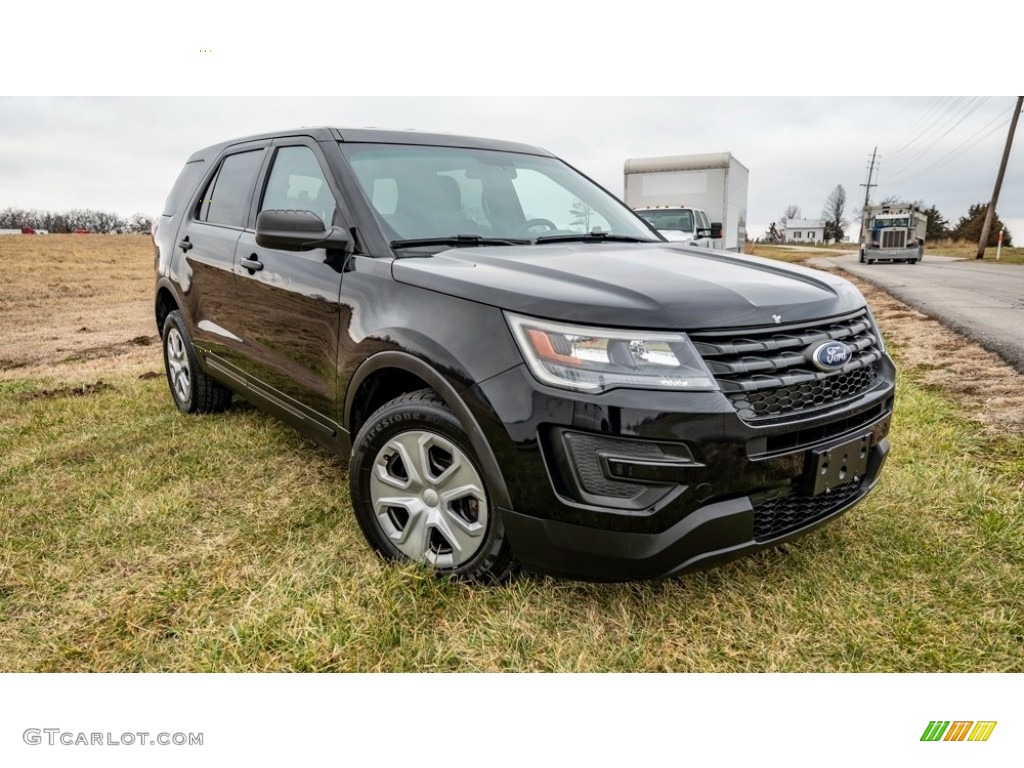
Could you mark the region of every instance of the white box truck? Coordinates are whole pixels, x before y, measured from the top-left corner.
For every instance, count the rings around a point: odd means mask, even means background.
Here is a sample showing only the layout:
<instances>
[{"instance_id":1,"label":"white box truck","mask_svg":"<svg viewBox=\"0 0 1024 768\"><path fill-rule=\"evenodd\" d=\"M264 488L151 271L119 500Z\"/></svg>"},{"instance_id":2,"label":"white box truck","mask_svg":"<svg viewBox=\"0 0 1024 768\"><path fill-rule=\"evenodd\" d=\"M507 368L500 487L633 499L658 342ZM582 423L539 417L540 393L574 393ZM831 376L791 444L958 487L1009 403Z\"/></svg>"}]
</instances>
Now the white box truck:
<instances>
[{"instance_id":1,"label":"white box truck","mask_svg":"<svg viewBox=\"0 0 1024 768\"><path fill-rule=\"evenodd\" d=\"M709 247L742 252L746 242L748 169L730 153L718 153L626 159L624 169L624 201L669 239Z\"/></svg>"}]
</instances>

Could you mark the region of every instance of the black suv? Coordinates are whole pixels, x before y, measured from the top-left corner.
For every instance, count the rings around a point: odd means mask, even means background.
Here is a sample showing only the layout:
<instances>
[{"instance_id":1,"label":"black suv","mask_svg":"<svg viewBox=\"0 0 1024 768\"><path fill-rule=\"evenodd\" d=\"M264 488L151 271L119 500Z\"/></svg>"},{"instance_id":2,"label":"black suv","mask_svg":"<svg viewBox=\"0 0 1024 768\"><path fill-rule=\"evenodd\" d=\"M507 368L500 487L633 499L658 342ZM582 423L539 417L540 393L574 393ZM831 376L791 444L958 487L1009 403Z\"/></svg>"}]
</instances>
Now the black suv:
<instances>
[{"instance_id":1,"label":"black suv","mask_svg":"<svg viewBox=\"0 0 1024 768\"><path fill-rule=\"evenodd\" d=\"M179 410L190 413L227 409L234 393L279 417L349 461L352 505L368 541L386 557L423 561L440 573L472 579L502 578L519 562L532 570L597 579L648 578L702 568L795 536L834 517L864 497L876 483L886 457L895 373L865 299L850 283L833 275L745 256L670 244L611 194L543 149L508 142L406 132L317 128L255 136L208 147L187 160L156 227L156 311L171 392Z\"/></svg>"}]
</instances>

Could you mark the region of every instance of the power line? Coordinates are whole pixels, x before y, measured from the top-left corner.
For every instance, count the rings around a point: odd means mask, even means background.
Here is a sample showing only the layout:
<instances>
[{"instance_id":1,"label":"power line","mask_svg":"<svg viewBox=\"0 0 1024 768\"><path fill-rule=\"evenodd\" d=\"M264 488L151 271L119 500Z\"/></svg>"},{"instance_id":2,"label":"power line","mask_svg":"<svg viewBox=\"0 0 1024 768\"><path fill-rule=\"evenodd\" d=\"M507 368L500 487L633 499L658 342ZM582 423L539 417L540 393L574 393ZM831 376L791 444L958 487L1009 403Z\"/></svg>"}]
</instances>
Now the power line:
<instances>
[{"instance_id":1,"label":"power line","mask_svg":"<svg viewBox=\"0 0 1024 768\"><path fill-rule=\"evenodd\" d=\"M930 134L945 122L948 117L956 112L960 104L967 97L959 97L945 105L938 115L933 118L930 125L915 136L890 152L885 153L892 157L897 157L910 151L920 142L925 140Z\"/></svg>"},{"instance_id":2,"label":"power line","mask_svg":"<svg viewBox=\"0 0 1024 768\"><path fill-rule=\"evenodd\" d=\"M928 115L932 112L935 107L951 97L936 97L926 109L924 113L918 117L918 119L912 122L910 126L901 133L897 135L897 138L893 140L892 144L895 145L899 142L909 142L917 128L923 125ZM896 152L899 148L892 150Z\"/></svg>"},{"instance_id":3,"label":"power line","mask_svg":"<svg viewBox=\"0 0 1024 768\"><path fill-rule=\"evenodd\" d=\"M941 140L951 132L986 102L989 97L981 97L977 100L973 99L962 108L950 116L950 121L959 116L946 130L932 138L929 142L898 162L894 173L898 174L907 170ZM941 130L944 124L935 126L936 130Z\"/></svg>"},{"instance_id":4,"label":"power line","mask_svg":"<svg viewBox=\"0 0 1024 768\"><path fill-rule=\"evenodd\" d=\"M899 144L894 147L891 152L894 156L899 154L911 144L919 139L921 135L920 130L926 131L929 129L926 125L921 125L919 130L913 132ZM953 97L943 97L936 106L939 107L939 111L932 118L931 123L927 123L928 127L932 124L950 109L954 106ZM942 101L950 102L943 105Z\"/></svg>"},{"instance_id":5,"label":"power line","mask_svg":"<svg viewBox=\"0 0 1024 768\"><path fill-rule=\"evenodd\" d=\"M1002 111L981 129L956 147L924 169L909 176L898 177L892 181L887 182L887 185L892 184L904 183L917 180L950 163L986 139L1009 122L1009 117L993 127L993 123L1001 117L1011 111L1012 107Z\"/></svg>"}]
</instances>

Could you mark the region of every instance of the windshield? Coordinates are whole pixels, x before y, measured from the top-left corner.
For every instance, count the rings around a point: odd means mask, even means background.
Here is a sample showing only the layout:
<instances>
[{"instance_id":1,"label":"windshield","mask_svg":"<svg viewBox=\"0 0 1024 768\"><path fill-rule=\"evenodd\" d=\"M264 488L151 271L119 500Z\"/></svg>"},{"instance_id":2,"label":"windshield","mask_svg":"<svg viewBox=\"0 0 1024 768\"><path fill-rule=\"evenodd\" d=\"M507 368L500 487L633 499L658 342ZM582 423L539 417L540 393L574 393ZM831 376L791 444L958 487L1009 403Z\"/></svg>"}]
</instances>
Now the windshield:
<instances>
[{"instance_id":1,"label":"windshield","mask_svg":"<svg viewBox=\"0 0 1024 768\"><path fill-rule=\"evenodd\" d=\"M493 239L534 241L539 237L555 235L579 235L618 236L654 241L653 233L618 200L556 158L491 150L414 145L341 143L341 148L391 242L476 236L484 244Z\"/></svg>"},{"instance_id":2,"label":"windshield","mask_svg":"<svg viewBox=\"0 0 1024 768\"><path fill-rule=\"evenodd\" d=\"M656 211L650 210L636 212L658 230L671 230L692 233L694 229L694 221L692 211L684 209L665 209Z\"/></svg>"},{"instance_id":3,"label":"windshield","mask_svg":"<svg viewBox=\"0 0 1024 768\"><path fill-rule=\"evenodd\" d=\"M875 221L875 228L908 227L908 219L906 218L878 217Z\"/></svg>"}]
</instances>

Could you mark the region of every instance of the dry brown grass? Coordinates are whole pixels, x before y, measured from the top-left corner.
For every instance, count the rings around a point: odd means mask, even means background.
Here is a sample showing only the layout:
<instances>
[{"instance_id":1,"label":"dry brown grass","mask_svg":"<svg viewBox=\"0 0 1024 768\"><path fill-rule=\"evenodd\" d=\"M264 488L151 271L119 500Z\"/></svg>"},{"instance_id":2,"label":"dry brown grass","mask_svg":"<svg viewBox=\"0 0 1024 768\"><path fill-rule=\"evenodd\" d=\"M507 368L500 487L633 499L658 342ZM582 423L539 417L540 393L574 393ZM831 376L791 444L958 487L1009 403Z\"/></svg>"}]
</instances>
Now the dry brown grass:
<instances>
[{"instance_id":1,"label":"dry brown grass","mask_svg":"<svg viewBox=\"0 0 1024 768\"><path fill-rule=\"evenodd\" d=\"M874 285L843 272L843 276L855 283L868 300L882 328L883 336L893 347L902 372L912 376L917 383L953 396L967 414L983 424L988 434L1024 434L1024 377L997 355L986 350L976 343L943 325L940 321L900 301Z\"/></svg>"},{"instance_id":2,"label":"dry brown grass","mask_svg":"<svg viewBox=\"0 0 1024 768\"><path fill-rule=\"evenodd\" d=\"M153 256L148 236L89 235L51 235L47 236L8 236L0 238L0 268L4 277L0 290L0 380L36 375L77 378L149 367L161 362L152 306Z\"/></svg>"},{"instance_id":3,"label":"dry brown grass","mask_svg":"<svg viewBox=\"0 0 1024 768\"><path fill-rule=\"evenodd\" d=\"M951 256L967 259L976 259L977 243L945 239L936 241L929 241L926 245L926 254ZM1024 264L1024 248L1016 247L1003 247L999 253L999 263ZM987 247L985 253L984 263L997 263L997 247Z\"/></svg>"}]
</instances>

